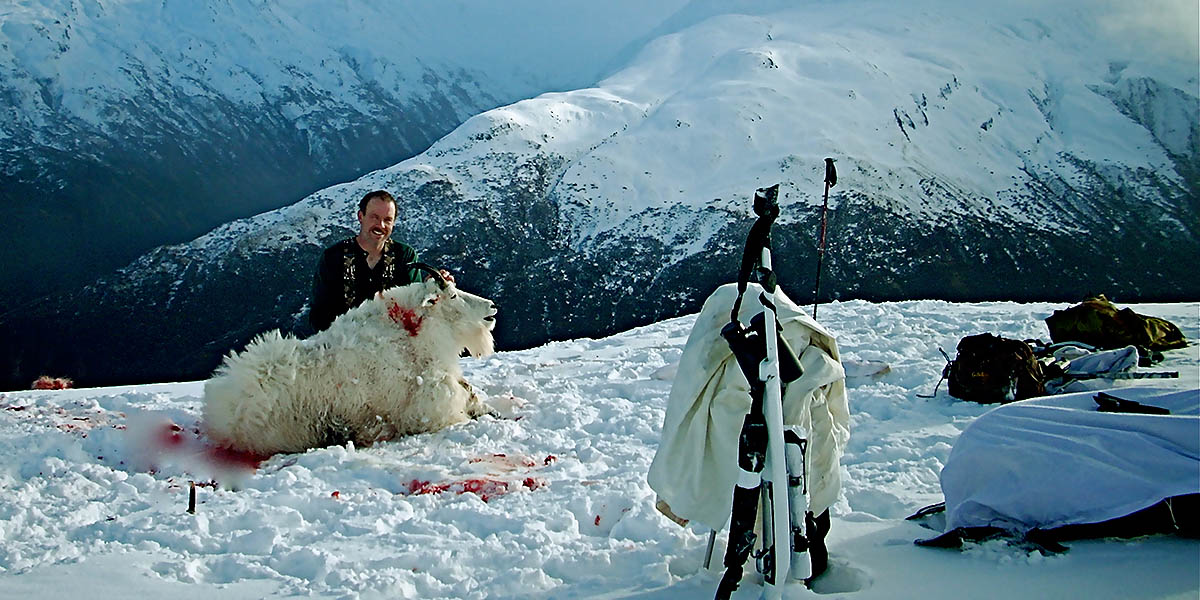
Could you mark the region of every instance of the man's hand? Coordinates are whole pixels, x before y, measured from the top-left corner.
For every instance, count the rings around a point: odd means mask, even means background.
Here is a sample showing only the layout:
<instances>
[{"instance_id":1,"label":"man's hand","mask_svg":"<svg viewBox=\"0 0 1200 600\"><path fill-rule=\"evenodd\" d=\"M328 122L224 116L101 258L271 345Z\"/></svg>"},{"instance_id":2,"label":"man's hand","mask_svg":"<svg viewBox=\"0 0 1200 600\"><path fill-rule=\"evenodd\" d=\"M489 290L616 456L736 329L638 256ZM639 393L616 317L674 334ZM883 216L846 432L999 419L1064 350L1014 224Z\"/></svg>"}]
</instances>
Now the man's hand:
<instances>
[{"instance_id":1,"label":"man's hand","mask_svg":"<svg viewBox=\"0 0 1200 600\"><path fill-rule=\"evenodd\" d=\"M447 270L443 269L439 269L439 274L447 281L451 283L456 283L454 276ZM426 280L430 279L433 276L428 274L423 278Z\"/></svg>"}]
</instances>

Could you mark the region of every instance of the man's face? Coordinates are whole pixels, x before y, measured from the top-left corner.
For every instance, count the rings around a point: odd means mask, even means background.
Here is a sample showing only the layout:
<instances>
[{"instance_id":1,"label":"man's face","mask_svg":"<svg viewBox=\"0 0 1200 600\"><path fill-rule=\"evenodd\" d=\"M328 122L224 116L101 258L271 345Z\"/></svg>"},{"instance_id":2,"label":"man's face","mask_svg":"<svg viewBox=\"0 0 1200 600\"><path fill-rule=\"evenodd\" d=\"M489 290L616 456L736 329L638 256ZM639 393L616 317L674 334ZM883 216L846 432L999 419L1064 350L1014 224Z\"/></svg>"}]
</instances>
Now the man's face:
<instances>
[{"instance_id":1,"label":"man's face","mask_svg":"<svg viewBox=\"0 0 1200 600\"><path fill-rule=\"evenodd\" d=\"M357 215L360 225L360 236L378 243L390 236L394 225L396 210L394 203L380 198L372 198L367 204L365 212L359 211Z\"/></svg>"}]
</instances>

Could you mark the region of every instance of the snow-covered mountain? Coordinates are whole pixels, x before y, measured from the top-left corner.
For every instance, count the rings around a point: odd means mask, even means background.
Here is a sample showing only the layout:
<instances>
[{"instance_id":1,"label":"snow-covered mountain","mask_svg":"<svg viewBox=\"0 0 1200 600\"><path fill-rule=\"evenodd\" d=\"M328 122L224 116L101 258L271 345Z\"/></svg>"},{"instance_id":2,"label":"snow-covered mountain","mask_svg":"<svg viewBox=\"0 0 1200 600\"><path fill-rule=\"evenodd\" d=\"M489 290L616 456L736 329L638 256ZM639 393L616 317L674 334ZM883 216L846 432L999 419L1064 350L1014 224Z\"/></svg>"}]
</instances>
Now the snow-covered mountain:
<instances>
[{"instance_id":1,"label":"snow-covered mountain","mask_svg":"<svg viewBox=\"0 0 1200 600\"><path fill-rule=\"evenodd\" d=\"M830 248L822 281L823 297L1077 300L1086 292L1104 292L1124 300L1197 298L1200 292L1190 264L1200 253L1200 118L1195 31L1170 29L1198 10L1177 2L1150 3L1147 12L1177 10L1176 18L1141 21L1118 5L1099 2L897 3L849 0L842 2L692 2L646 37L620 69L593 87L550 93L476 115L415 158L314 194L291 206L228 224L188 244L159 248L103 282L52 303L30 322L42 331L68 323L72 333L114 350L111 336L136 336L136 346L107 358L56 355L60 344L13 343L18 382L36 368L106 381L205 376L223 353L266 328L303 331L309 281L320 247L351 233L354 201L373 188L390 189L401 201L396 236L416 246L426 260L456 271L462 287L497 300L504 311L496 337L503 348L524 347L550 339L602 334L694 310L715 285L731 279L751 221L750 195L756 187L781 182L782 215L775 230L775 259L781 280L803 302L814 280L824 156L836 158L840 177L829 198Z\"/></svg>"},{"instance_id":2,"label":"snow-covered mountain","mask_svg":"<svg viewBox=\"0 0 1200 600\"><path fill-rule=\"evenodd\" d=\"M334 4L304 0L197 2L189 0L21 0L0 6L0 214L10 235L0 250L0 292L9 304L66 287L76 288L159 245L188 241L220 224L289 204L313 191L411 157L476 113L553 89L572 89L593 84L614 57L676 10L684 0L650 3L628 0L614 2L522 0L504 2L351 0Z\"/></svg>"}]
</instances>

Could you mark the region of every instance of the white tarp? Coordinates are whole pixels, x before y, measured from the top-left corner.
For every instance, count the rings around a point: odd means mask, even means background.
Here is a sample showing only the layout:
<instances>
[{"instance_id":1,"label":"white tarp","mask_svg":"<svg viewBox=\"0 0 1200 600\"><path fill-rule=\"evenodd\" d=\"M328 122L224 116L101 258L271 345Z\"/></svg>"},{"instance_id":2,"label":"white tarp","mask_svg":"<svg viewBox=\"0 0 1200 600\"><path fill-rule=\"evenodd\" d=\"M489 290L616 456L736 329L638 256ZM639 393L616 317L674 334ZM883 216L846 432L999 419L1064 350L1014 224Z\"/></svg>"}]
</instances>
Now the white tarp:
<instances>
[{"instance_id":1,"label":"white tarp","mask_svg":"<svg viewBox=\"0 0 1200 600\"><path fill-rule=\"evenodd\" d=\"M946 531L962 527L992 526L1017 531L1101 522L1134 513L1171 496L1200 493L1200 389L1183 390L1140 387L1125 387L1105 391L1112 396L1168 409L1171 415L1098 412L1094 391L1031 399L1001 406L979 417L961 433L941 473L941 484L946 503Z\"/></svg>"},{"instance_id":2,"label":"white tarp","mask_svg":"<svg viewBox=\"0 0 1200 600\"><path fill-rule=\"evenodd\" d=\"M751 406L748 383L720 332L729 321L737 290L735 283L719 287L705 303L688 338L670 394L661 441L648 475L649 484L677 517L699 522L715 530L723 528L731 514L733 489L738 477L738 443L743 421ZM834 503L840 492L840 460L849 438L849 412L842 368L835 339L780 290L776 294L777 316L785 337L799 358L805 374L787 386L783 399L784 424L801 426L810 432L807 466L809 481L809 509L818 515ZM739 319L744 325L761 310L757 299L763 288L751 283L740 306Z\"/></svg>"},{"instance_id":3,"label":"white tarp","mask_svg":"<svg viewBox=\"0 0 1200 600\"><path fill-rule=\"evenodd\" d=\"M1096 390L1104 390L1113 386L1113 379L1122 374L1134 373L1138 369L1139 357L1137 349L1133 346L1107 351L1090 351L1074 346L1067 346L1056 350L1053 354L1055 359L1066 363L1064 376L1045 381L1046 393L1051 395Z\"/></svg>"}]
</instances>

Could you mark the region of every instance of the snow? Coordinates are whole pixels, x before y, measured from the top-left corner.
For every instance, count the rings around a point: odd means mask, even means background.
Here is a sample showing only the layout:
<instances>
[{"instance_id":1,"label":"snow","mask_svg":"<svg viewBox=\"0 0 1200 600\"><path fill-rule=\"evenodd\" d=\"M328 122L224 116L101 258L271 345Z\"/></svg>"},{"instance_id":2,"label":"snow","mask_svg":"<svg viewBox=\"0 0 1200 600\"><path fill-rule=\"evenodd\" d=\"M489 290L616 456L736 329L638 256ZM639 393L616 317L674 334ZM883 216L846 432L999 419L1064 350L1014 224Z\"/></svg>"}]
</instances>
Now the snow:
<instances>
[{"instance_id":1,"label":"snow","mask_svg":"<svg viewBox=\"0 0 1200 600\"><path fill-rule=\"evenodd\" d=\"M0 400L0 598L260 597L403 598L711 598L720 574L702 567L707 531L680 527L657 514L645 477L658 441L671 381L694 316L689 315L602 339L578 339L462 363L468 379L500 413L443 430L364 448L333 447L271 458L254 471L209 470L189 453L200 446L191 436L200 414L202 382L71 390L6 392ZM795 583L784 590L788 599L835 593L844 598L998 598L1031 597L1194 598L1200 591L1200 540L1166 536L1072 542L1066 554L1047 557L993 540L957 552L915 547L911 541L936 533L902 517L941 498L938 476L959 433L989 407L954 400L942 386L934 399L916 397L933 391L944 363L937 347L952 353L958 338L985 331L1013 338L1049 338L1042 320L1062 304L849 301L820 306L819 320L837 336L845 362L884 361L891 372L849 379L853 436L843 460L844 494L832 510L831 571L810 591ZM1154 370L1178 370L1179 380L1141 380L1184 387L1200 385L1200 345L1170 352ZM1200 338L1200 303L1131 305L1135 311L1170 319L1192 340ZM181 451L163 453L156 443L168 421L180 425ZM196 514L186 512L190 480L205 484L215 471L221 487L199 486ZM756 598L760 589L748 574L735 598ZM478 478L490 479L478 493L456 493Z\"/></svg>"}]
</instances>

